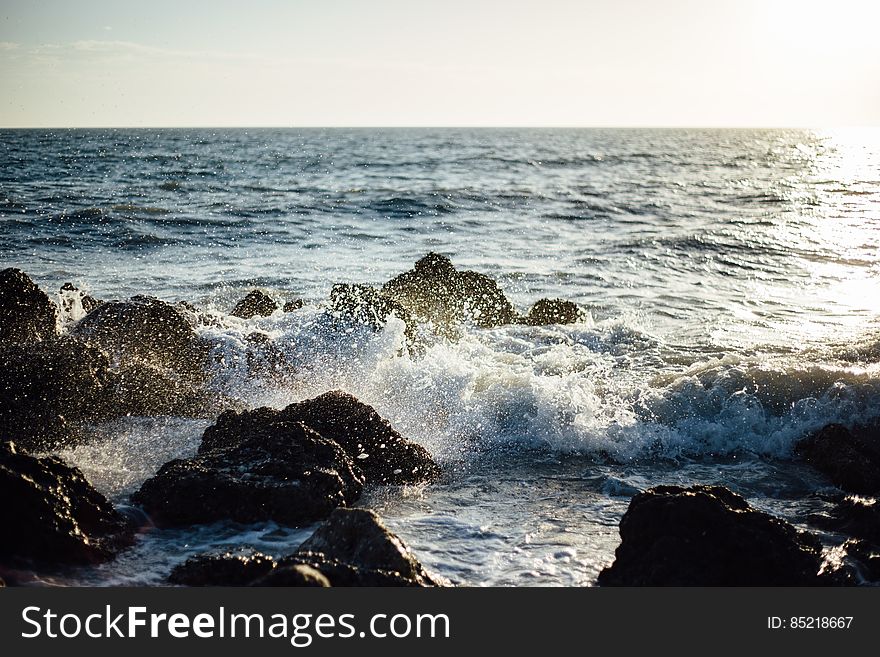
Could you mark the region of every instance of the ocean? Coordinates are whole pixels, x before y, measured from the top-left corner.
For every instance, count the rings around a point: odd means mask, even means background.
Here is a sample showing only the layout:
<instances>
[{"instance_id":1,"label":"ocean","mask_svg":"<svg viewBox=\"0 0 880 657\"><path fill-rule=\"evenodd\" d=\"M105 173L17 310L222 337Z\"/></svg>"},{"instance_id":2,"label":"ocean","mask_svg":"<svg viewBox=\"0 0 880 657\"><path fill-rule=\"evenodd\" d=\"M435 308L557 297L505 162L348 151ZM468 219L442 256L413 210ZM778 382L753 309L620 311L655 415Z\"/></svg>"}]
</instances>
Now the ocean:
<instances>
[{"instance_id":1,"label":"ocean","mask_svg":"<svg viewBox=\"0 0 880 657\"><path fill-rule=\"evenodd\" d=\"M211 386L250 407L283 405L343 388L373 406L403 434L425 446L446 471L441 481L430 485L369 490L360 504L376 510L430 570L462 585L590 585L615 556L618 523L633 493L660 483L718 483L740 493L756 506L804 527L805 517L827 503L813 493L832 487L826 479L793 458L792 445L807 432L833 422L851 423L877 416L880 399L880 130L431 129L0 130L0 267L20 267L51 295L69 281L102 300L149 294L171 301L188 301L217 318L201 328L218 355ZM391 319L381 331L328 332L324 312L331 287L338 282L381 285L432 250L495 279L521 313L542 297L573 300L589 312L583 322L561 326L468 327L458 339L435 340L419 353L406 352L403 321ZM208 420L136 417L93 428L94 440L60 452L118 505L167 459L194 453ZM275 555L288 554L309 535L309 528L221 524L150 532L113 562L51 577L65 584L161 584L173 566L201 550L249 545ZM294 374L284 385L247 374L245 337L256 329L267 332ZM302 310L243 320L227 313L254 286L284 300L304 299Z\"/></svg>"}]
</instances>

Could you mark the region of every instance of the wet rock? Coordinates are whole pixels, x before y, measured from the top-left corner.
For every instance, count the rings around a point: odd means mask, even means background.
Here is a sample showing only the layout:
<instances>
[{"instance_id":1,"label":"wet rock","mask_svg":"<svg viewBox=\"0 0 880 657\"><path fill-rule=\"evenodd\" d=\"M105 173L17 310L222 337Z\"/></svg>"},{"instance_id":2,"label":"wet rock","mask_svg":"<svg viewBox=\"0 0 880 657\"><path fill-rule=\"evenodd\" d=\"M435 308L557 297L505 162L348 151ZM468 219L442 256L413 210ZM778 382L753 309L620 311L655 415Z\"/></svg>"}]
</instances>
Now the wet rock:
<instances>
[{"instance_id":1,"label":"wet rock","mask_svg":"<svg viewBox=\"0 0 880 657\"><path fill-rule=\"evenodd\" d=\"M330 582L321 571L309 565L302 563L288 563L270 571L264 576L251 582L248 586L299 587L319 587L326 588L331 586Z\"/></svg>"},{"instance_id":2,"label":"wet rock","mask_svg":"<svg viewBox=\"0 0 880 657\"><path fill-rule=\"evenodd\" d=\"M110 395L109 401L116 416L130 415L135 416L169 415L200 418L209 417L228 405L229 401L220 395L205 389L201 384L157 366L136 361L122 364L112 372Z\"/></svg>"},{"instance_id":3,"label":"wet rock","mask_svg":"<svg viewBox=\"0 0 880 657\"><path fill-rule=\"evenodd\" d=\"M361 495L363 480L361 472L340 446L301 423L284 421L269 409L258 409L245 430L230 441L203 441L198 454L191 458L174 460L166 464L132 496L132 501L142 506L158 526L169 526L205 523L227 519L242 522L274 521L288 525L302 525L327 517L335 507L352 503ZM226 426L224 418L236 414L228 412L220 416L217 425Z\"/></svg>"},{"instance_id":4,"label":"wet rock","mask_svg":"<svg viewBox=\"0 0 880 657\"><path fill-rule=\"evenodd\" d=\"M814 514L809 517L810 524L825 530L836 532L852 537L866 540L880 547L880 502L870 499L848 496L840 499L826 512L819 514Z\"/></svg>"},{"instance_id":5,"label":"wet rock","mask_svg":"<svg viewBox=\"0 0 880 657\"><path fill-rule=\"evenodd\" d=\"M254 431L267 431L266 427L276 422L303 422L324 437L338 443L355 462L369 483L400 485L434 480L440 475L440 469L424 448L402 436L370 406L361 402L351 395L341 391L332 391L312 399L292 404L280 411L265 408L239 413L228 412L220 416L215 424L207 429L203 437L202 448L207 450L234 445Z\"/></svg>"},{"instance_id":6,"label":"wet rock","mask_svg":"<svg viewBox=\"0 0 880 657\"><path fill-rule=\"evenodd\" d=\"M810 465L829 477L835 485L848 492L872 495L880 494L880 426L861 426L850 429L838 424L830 424L802 439L795 447L795 452Z\"/></svg>"},{"instance_id":7,"label":"wet rock","mask_svg":"<svg viewBox=\"0 0 880 657\"><path fill-rule=\"evenodd\" d=\"M104 497L87 482L80 471L67 465L55 456L36 458L20 453L12 442L0 444L0 498L5 502L0 508L0 525L5 536L0 543L0 557L6 562L32 562L58 564L74 564L95 563L108 560L120 549L130 544L133 539L132 528Z\"/></svg>"},{"instance_id":8,"label":"wet rock","mask_svg":"<svg viewBox=\"0 0 880 657\"><path fill-rule=\"evenodd\" d=\"M52 339L57 336L57 308L45 293L25 274L21 270L14 268L0 270L0 342L15 342L30 343Z\"/></svg>"},{"instance_id":9,"label":"wet rock","mask_svg":"<svg viewBox=\"0 0 880 657\"><path fill-rule=\"evenodd\" d=\"M268 295L260 290L254 289L246 295L243 299L239 301L231 312L232 315L245 319L249 319L256 316L270 316L279 308L278 304Z\"/></svg>"},{"instance_id":10,"label":"wet rock","mask_svg":"<svg viewBox=\"0 0 880 657\"><path fill-rule=\"evenodd\" d=\"M576 303L560 299L541 299L535 303L524 320L525 324L535 326L559 324L572 324L584 319L584 313Z\"/></svg>"},{"instance_id":11,"label":"wet rock","mask_svg":"<svg viewBox=\"0 0 880 657\"><path fill-rule=\"evenodd\" d=\"M880 580L880 546L861 539L848 539L841 547L841 551L854 569L856 578L861 583L871 583L876 585Z\"/></svg>"},{"instance_id":12,"label":"wet rock","mask_svg":"<svg viewBox=\"0 0 880 657\"><path fill-rule=\"evenodd\" d=\"M275 568L275 559L256 550L240 550L235 552L215 553L208 553L196 555L174 568L168 578L169 583L185 586L245 586L265 575Z\"/></svg>"},{"instance_id":13,"label":"wet rock","mask_svg":"<svg viewBox=\"0 0 880 657\"><path fill-rule=\"evenodd\" d=\"M405 333L409 346L415 345L416 339L416 324L411 314L406 308L378 290L367 285L351 284L338 284L333 286L330 297L330 310L338 318L367 326L375 330L383 328L390 316L395 316L406 324Z\"/></svg>"},{"instance_id":14,"label":"wet rock","mask_svg":"<svg viewBox=\"0 0 880 657\"><path fill-rule=\"evenodd\" d=\"M514 308L493 279L478 272L456 270L447 257L434 253L430 253L417 262L412 270L399 275L391 280L382 287L382 293L405 308L419 321L432 323L438 327L451 327L462 322L474 322L477 326L486 328L512 323L517 318Z\"/></svg>"},{"instance_id":15,"label":"wet rock","mask_svg":"<svg viewBox=\"0 0 880 657\"><path fill-rule=\"evenodd\" d=\"M620 523L621 545L617 548L615 562L600 573L598 583L602 586L811 586L842 583L832 575L819 575L822 566L821 545L815 537L797 530L786 522L751 508L744 499L724 487L712 486L694 486L690 488L659 486L635 495Z\"/></svg>"},{"instance_id":16,"label":"wet rock","mask_svg":"<svg viewBox=\"0 0 880 657\"><path fill-rule=\"evenodd\" d=\"M427 572L400 538L389 531L374 512L364 509L346 509L340 508L335 510L325 522L321 524L310 538L302 544L294 557L306 560L320 554L324 559L353 565L362 570L380 571L402 577L418 586L434 586L439 585ZM325 571L332 584L334 579Z\"/></svg>"},{"instance_id":17,"label":"wet rock","mask_svg":"<svg viewBox=\"0 0 880 657\"><path fill-rule=\"evenodd\" d=\"M194 319L181 309L153 297L136 296L127 301L113 301L105 303L86 316L72 328L71 334L103 349L114 357L125 362L139 360L154 366L168 369L194 380L203 379L207 360L207 346L198 337L194 328Z\"/></svg>"},{"instance_id":18,"label":"wet rock","mask_svg":"<svg viewBox=\"0 0 880 657\"><path fill-rule=\"evenodd\" d=\"M285 313L290 313L300 309L304 307L304 301L301 299L294 299L288 301L284 303L282 310Z\"/></svg>"},{"instance_id":19,"label":"wet rock","mask_svg":"<svg viewBox=\"0 0 880 657\"><path fill-rule=\"evenodd\" d=\"M7 439L14 439L27 451L50 450L70 440L75 432L76 423L86 420L102 420L119 411L112 399L112 392L115 382L107 355L99 350L69 338L60 338L52 341L0 345L0 435Z\"/></svg>"}]
</instances>

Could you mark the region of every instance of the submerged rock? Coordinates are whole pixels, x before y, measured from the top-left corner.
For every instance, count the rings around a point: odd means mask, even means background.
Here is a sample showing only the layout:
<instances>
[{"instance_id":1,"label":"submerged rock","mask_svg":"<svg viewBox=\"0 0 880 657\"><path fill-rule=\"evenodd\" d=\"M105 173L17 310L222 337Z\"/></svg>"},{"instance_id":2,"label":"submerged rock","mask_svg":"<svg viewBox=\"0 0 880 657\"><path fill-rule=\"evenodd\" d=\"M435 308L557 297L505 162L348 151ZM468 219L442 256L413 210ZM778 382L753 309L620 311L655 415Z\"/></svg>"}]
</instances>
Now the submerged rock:
<instances>
[{"instance_id":1,"label":"submerged rock","mask_svg":"<svg viewBox=\"0 0 880 657\"><path fill-rule=\"evenodd\" d=\"M293 299L284 303L282 310L285 313L290 313L300 309L304 307L304 301L301 299Z\"/></svg>"},{"instance_id":2,"label":"submerged rock","mask_svg":"<svg viewBox=\"0 0 880 657\"><path fill-rule=\"evenodd\" d=\"M376 514L368 510L339 508L335 511L295 553L277 561L262 553L251 551L233 553L197 555L173 570L169 579L171 583L193 586L408 586L441 586L424 568L399 538L385 528Z\"/></svg>"},{"instance_id":3,"label":"submerged rock","mask_svg":"<svg viewBox=\"0 0 880 657\"><path fill-rule=\"evenodd\" d=\"M848 536L866 540L880 547L880 504L877 500L850 496L846 496L838 500L832 508L824 513L811 515L809 519L810 523L819 528L844 534Z\"/></svg>"},{"instance_id":4,"label":"submerged rock","mask_svg":"<svg viewBox=\"0 0 880 657\"><path fill-rule=\"evenodd\" d=\"M0 345L0 434L3 438L16 440L21 447L29 451L53 449L70 439L78 421L105 419L114 413L112 398L112 392L115 382L107 355L99 350L68 337L43 342Z\"/></svg>"},{"instance_id":5,"label":"submerged rock","mask_svg":"<svg viewBox=\"0 0 880 657\"><path fill-rule=\"evenodd\" d=\"M19 453L13 442L0 443L0 498L5 502L0 509L0 525L5 536L0 543L0 556L8 565L12 561L23 563L74 564L95 563L108 560L120 549L133 542L132 528L107 500L86 481L79 469L68 466L59 458L52 456L37 458Z\"/></svg>"},{"instance_id":6,"label":"submerged rock","mask_svg":"<svg viewBox=\"0 0 880 657\"><path fill-rule=\"evenodd\" d=\"M0 270L0 342L13 342L32 343L52 339L57 336L57 308L45 293L25 274L21 270L14 268Z\"/></svg>"},{"instance_id":7,"label":"submerged rock","mask_svg":"<svg viewBox=\"0 0 880 657\"><path fill-rule=\"evenodd\" d=\"M617 548L615 562L600 573L598 583L602 586L814 586L841 583L838 578L820 573L823 563L820 544L815 537L797 530L786 522L754 509L740 496L723 487L713 486L659 486L634 496L620 523L621 545Z\"/></svg>"},{"instance_id":8,"label":"submerged rock","mask_svg":"<svg viewBox=\"0 0 880 657\"><path fill-rule=\"evenodd\" d=\"M205 553L194 556L174 568L168 578L169 583L185 586L246 586L271 571L276 565L275 560L270 556L254 550L240 550L235 552L215 553Z\"/></svg>"},{"instance_id":9,"label":"submerged rock","mask_svg":"<svg viewBox=\"0 0 880 657\"><path fill-rule=\"evenodd\" d=\"M260 290L254 289L238 302L231 312L234 316L245 319L249 319L256 316L270 316L279 308L278 304L268 295Z\"/></svg>"},{"instance_id":10,"label":"submerged rock","mask_svg":"<svg viewBox=\"0 0 880 657\"><path fill-rule=\"evenodd\" d=\"M835 485L848 492L873 495L880 494L880 426L861 426L850 429L838 424L830 424L802 439L795 447L795 452L809 464L830 478Z\"/></svg>"},{"instance_id":11,"label":"submerged rock","mask_svg":"<svg viewBox=\"0 0 880 657\"><path fill-rule=\"evenodd\" d=\"M559 299L540 299L533 306L523 321L526 324L534 326L561 324L572 324L584 319L584 313L578 305L570 301Z\"/></svg>"},{"instance_id":12,"label":"submerged rock","mask_svg":"<svg viewBox=\"0 0 880 657\"><path fill-rule=\"evenodd\" d=\"M450 327L465 321L474 322L477 326L485 328L498 326L515 322L516 314L513 307L495 281L486 275L477 272L456 270L449 258L435 253L429 253L415 264L413 269L397 276L383 286L381 292L410 312L414 317L423 322L429 321L438 327Z\"/></svg>"},{"instance_id":13,"label":"submerged rock","mask_svg":"<svg viewBox=\"0 0 880 657\"><path fill-rule=\"evenodd\" d=\"M340 446L301 423L284 421L267 408L252 412L262 416L262 421L255 421L235 440L210 442L204 440L196 457L168 462L132 496L132 501L142 506L158 526L169 526L205 523L226 519L242 522L273 520L286 525L302 525L327 517L335 507L353 503L361 494L363 479L361 472ZM231 413L225 413L218 422Z\"/></svg>"},{"instance_id":14,"label":"submerged rock","mask_svg":"<svg viewBox=\"0 0 880 657\"><path fill-rule=\"evenodd\" d=\"M400 485L434 480L440 475L440 469L424 448L402 436L370 406L361 402L351 395L341 391L332 391L309 400L291 404L281 411L264 408L239 413L229 412L222 414L214 425L205 430L201 449L208 450L234 445L255 432L267 432L274 423L290 423L303 422L324 437L338 443L355 462L369 483Z\"/></svg>"}]
</instances>

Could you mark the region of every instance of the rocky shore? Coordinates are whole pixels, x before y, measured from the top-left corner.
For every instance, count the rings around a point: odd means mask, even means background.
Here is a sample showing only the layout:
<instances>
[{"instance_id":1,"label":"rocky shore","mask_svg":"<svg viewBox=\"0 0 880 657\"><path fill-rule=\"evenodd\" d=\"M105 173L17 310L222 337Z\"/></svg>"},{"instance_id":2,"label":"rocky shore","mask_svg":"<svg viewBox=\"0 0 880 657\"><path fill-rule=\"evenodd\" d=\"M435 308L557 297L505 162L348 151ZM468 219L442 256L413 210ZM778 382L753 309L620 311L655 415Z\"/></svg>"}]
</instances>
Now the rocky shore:
<instances>
[{"instance_id":1,"label":"rocky shore","mask_svg":"<svg viewBox=\"0 0 880 657\"><path fill-rule=\"evenodd\" d=\"M270 555L248 550L197 555L174 569L167 581L187 586L441 586L449 583L427 572L409 548L369 510L355 508L366 488L432 484L445 475L428 450L402 435L372 407L337 389L281 408L247 408L213 389L210 382L214 346L201 329L212 321L194 306L142 296L110 301L96 300L66 283L55 302L19 269L0 270L0 439L0 494L9 501L0 512L5 537L0 545L0 578L10 584L26 581L21 572L53 572L64 567L108 561L137 542L139 533L223 521L275 523L299 527L321 522L311 537L290 555ZM802 518L807 531L756 509L738 494L720 486L657 486L634 495L620 523L621 542L614 561L597 578L601 586L858 585L880 580L880 512L873 498L880 493L880 427L830 425L803 437L791 455L814 468L841 492L830 499L834 512ZM457 270L448 258L432 253L380 287L346 284L333 286L325 306L335 326L380 330L392 316L406 323L406 348L416 355L432 340L456 340L463 325L486 329L510 324L537 325L576 323L588 312L566 299L542 299L520 314L494 280L479 272ZM58 449L92 440L93 426L121 417L162 415L202 418L209 422L195 455L166 462L129 497L135 512L120 513L79 471L52 453ZM231 315L244 319L301 310L303 301L278 299L255 289L231 307ZM285 366L273 352L271 336L256 332L248 340L259 354L248 366L269 368L281 377ZM828 532L838 543L836 562L814 532Z\"/></svg>"}]
</instances>

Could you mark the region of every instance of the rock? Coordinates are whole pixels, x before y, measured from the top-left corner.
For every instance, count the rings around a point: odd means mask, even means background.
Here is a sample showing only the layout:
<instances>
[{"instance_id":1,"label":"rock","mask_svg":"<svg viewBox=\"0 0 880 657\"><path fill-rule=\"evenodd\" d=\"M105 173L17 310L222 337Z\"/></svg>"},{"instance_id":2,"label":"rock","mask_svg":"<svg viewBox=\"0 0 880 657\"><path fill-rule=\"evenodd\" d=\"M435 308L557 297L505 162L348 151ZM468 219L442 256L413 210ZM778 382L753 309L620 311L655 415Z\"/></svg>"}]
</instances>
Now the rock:
<instances>
[{"instance_id":1,"label":"rock","mask_svg":"<svg viewBox=\"0 0 880 657\"><path fill-rule=\"evenodd\" d=\"M485 328L512 323L516 317L515 310L495 281L483 274L472 271L457 271L447 257L434 253L430 253L417 262L412 270L399 275L388 282L381 289L382 293L405 308L419 321L432 323L438 327L452 327L462 322L474 322L477 326Z\"/></svg>"},{"instance_id":2,"label":"rock","mask_svg":"<svg viewBox=\"0 0 880 657\"><path fill-rule=\"evenodd\" d=\"M272 570L264 576L251 582L248 586L299 587L330 587L331 583L321 571L304 563L289 563Z\"/></svg>"},{"instance_id":3,"label":"rock","mask_svg":"<svg viewBox=\"0 0 880 657\"><path fill-rule=\"evenodd\" d=\"M185 310L151 297L136 296L127 301L112 301L99 306L71 328L71 334L93 345L101 348L115 358L125 363L138 360L152 366L170 370L179 376L194 381L204 380L208 348L198 337L194 328L195 320L189 316Z\"/></svg>"},{"instance_id":4,"label":"rock","mask_svg":"<svg viewBox=\"0 0 880 657\"><path fill-rule=\"evenodd\" d=\"M246 523L271 520L288 525L302 525L327 517L335 507L353 503L361 495L363 480L361 472L340 446L301 423L284 421L269 409L258 409L246 431L228 441L212 441L204 439L197 456L168 462L132 496L132 501L142 506L158 526L170 526L204 523L227 519ZM226 418L236 413L228 412L221 415L217 426L227 426Z\"/></svg>"},{"instance_id":5,"label":"rock","mask_svg":"<svg viewBox=\"0 0 880 657\"><path fill-rule=\"evenodd\" d=\"M880 502L870 499L848 496L841 499L827 512L819 514L814 514L809 517L810 524L825 530L837 532L853 537L866 540L880 547Z\"/></svg>"},{"instance_id":6,"label":"rock","mask_svg":"<svg viewBox=\"0 0 880 657\"><path fill-rule=\"evenodd\" d=\"M25 274L21 270L14 268L0 270L0 342L12 342L31 343L53 339L57 336L57 308L45 293Z\"/></svg>"},{"instance_id":7,"label":"rock","mask_svg":"<svg viewBox=\"0 0 880 657\"><path fill-rule=\"evenodd\" d=\"M324 437L338 443L355 462L365 476L368 483L399 485L435 480L439 475L441 470L423 447L403 437L369 405L364 404L351 395L341 391L332 391L309 400L291 404L281 411L264 408L240 413L227 412L220 416L215 424L206 430L203 437L202 448L208 450L237 444L240 440L255 431L265 432L272 423L303 422Z\"/></svg>"},{"instance_id":8,"label":"rock","mask_svg":"<svg viewBox=\"0 0 880 657\"><path fill-rule=\"evenodd\" d=\"M151 364L135 361L121 364L112 373L110 395L114 415L119 416L127 415L134 416L169 415L199 418L212 416L230 401L206 389L200 383Z\"/></svg>"},{"instance_id":9,"label":"rock","mask_svg":"<svg viewBox=\"0 0 880 657\"><path fill-rule=\"evenodd\" d=\"M578 305L570 301L559 299L541 299L535 303L524 320L525 324L535 326L559 324L572 324L584 319L584 314Z\"/></svg>"},{"instance_id":10,"label":"rock","mask_svg":"<svg viewBox=\"0 0 880 657\"><path fill-rule=\"evenodd\" d=\"M208 553L196 555L174 568L168 578L169 583L185 586L246 586L273 570L276 564L272 557L254 550L241 550L222 554Z\"/></svg>"},{"instance_id":11,"label":"rock","mask_svg":"<svg viewBox=\"0 0 880 657\"><path fill-rule=\"evenodd\" d=\"M279 308L278 304L269 296L260 290L254 289L246 295L243 299L239 301L231 312L232 315L245 319L249 319L255 316L270 316Z\"/></svg>"},{"instance_id":12,"label":"rock","mask_svg":"<svg viewBox=\"0 0 880 657\"><path fill-rule=\"evenodd\" d=\"M841 547L841 551L856 570L856 578L862 583L871 583L876 585L880 580L880 547L867 541L859 539L848 539Z\"/></svg>"},{"instance_id":13,"label":"rock","mask_svg":"<svg viewBox=\"0 0 880 657\"><path fill-rule=\"evenodd\" d=\"M815 537L797 530L786 522L751 508L743 498L721 486L694 486L690 488L659 486L634 496L620 523L621 545L617 548L615 562L600 573L598 583L602 586L812 586L841 583L831 575L819 575L822 565L821 545Z\"/></svg>"},{"instance_id":14,"label":"rock","mask_svg":"<svg viewBox=\"0 0 880 657\"><path fill-rule=\"evenodd\" d=\"M294 299L284 303L282 310L284 313L288 313L293 312L300 309L304 307L304 301L301 299Z\"/></svg>"},{"instance_id":15,"label":"rock","mask_svg":"<svg viewBox=\"0 0 880 657\"><path fill-rule=\"evenodd\" d=\"M234 553L197 555L173 570L169 579L171 583L193 586L412 586L428 587L442 585L431 577L400 539L385 528L376 514L368 510L338 508L295 553L276 561L260 552L244 551Z\"/></svg>"},{"instance_id":16,"label":"rock","mask_svg":"<svg viewBox=\"0 0 880 657\"><path fill-rule=\"evenodd\" d=\"M113 404L109 398L115 382L107 355L97 349L67 337L49 341L0 345L0 436L15 440L27 451L51 450L68 441L74 432L76 423L86 420L107 419L113 412Z\"/></svg>"},{"instance_id":17,"label":"rock","mask_svg":"<svg viewBox=\"0 0 880 657\"><path fill-rule=\"evenodd\" d=\"M839 424L830 424L798 441L794 451L809 464L830 478L835 485L848 492L860 494L876 495L880 494L880 428L876 425L855 427L851 430Z\"/></svg>"},{"instance_id":18,"label":"rock","mask_svg":"<svg viewBox=\"0 0 880 657\"><path fill-rule=\"evenodd\" d=\"M104 497L87 482L80 471L67 465L55 456L36 458L18 452L13 442L0 444L0 498L5 502L0 509L0 525L5 536L0 544L0 556L5 560L58 564L81 564L103 562L113 557L118 550L133 543L132 528Z\"/></svg>"},{"instance_id":19,"label":"rock","mask_svg":"<svg viewBox=\"0 0 880 657\"><path fill-rule=\"evenodd\" d=\"M406 323L405 334L408 344L412 347L416 342L416 323L408 310L388 296L370 286L354 284L338 284L333 286L330 297L330 304L331 312L338 318L367 326L375 330L383 329L390 316L394 316Z\"/></svg>"},{"instance_id":20,"label":"rock","mask_svg":"<svg viewBox=\"0 0 880 657\"><path fill-rule=\"evenodd\" d=\"M389 531L374 512L363 509L348 509L338 508L330 516L299 549L293 558L307 561L319 553L325 560L336 561L352 565L362 570L380 571L401 577L418 586L438 586L437 582L431 577L400 538ZM332 584L333 577L325 571Z\"/></svg>"}]
</instances>

